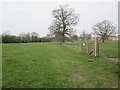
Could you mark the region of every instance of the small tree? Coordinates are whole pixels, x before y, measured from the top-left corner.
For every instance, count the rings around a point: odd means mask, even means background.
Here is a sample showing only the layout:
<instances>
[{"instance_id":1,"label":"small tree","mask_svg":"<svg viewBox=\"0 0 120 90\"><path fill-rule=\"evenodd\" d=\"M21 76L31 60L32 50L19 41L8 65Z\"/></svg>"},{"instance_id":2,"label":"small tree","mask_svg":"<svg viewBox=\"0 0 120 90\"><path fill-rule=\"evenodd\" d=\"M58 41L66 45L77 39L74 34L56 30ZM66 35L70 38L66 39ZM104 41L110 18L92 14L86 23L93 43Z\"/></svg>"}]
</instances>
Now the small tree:
<instances>
[{"instance_id":1,"label":"small tree","mask_svg":"<svg viewBox=\"0 0 120 90\"><path fill-rule=\"evenodd\" d=\"M32 42L38 42L39 38L39 34L36 32L32 32L31 34Z\"/></svg>"},{"instance_id":2,"label":"small tree","mask_svg":"<svg viewBox=\"0 0 120 90\"><path fill-rule=\"evenodd\" d=\"M78 41L79 40L79 36L76 34L72 36L71 35L71 40L74 41Z\"/></svg>"},{"instance_id":3,"label":"small tree","mask_svg":"<svg viewBox=\"0 0 120 90\"><path fill-rule=\"evenodd\" d=\"M21 42L30 42L31 40L31 38L30 33L25 33L23 32L19 35Z\"/></svg>"},{"instance_id":4,"label":"small tree","mask_svg":"<svg viewBox=\"0 0 120 90\"><path fill-rule=\"evenodd\" d=\"M82 41L84 41L89 40L92 36L93 35L86 33L84 30L81 35L80 33L80 37Z\"/></svg>"},{"instance_id":5,"label":"small tree","mask_svg":"<svg viewBox=\"0 0 120 90\"><path fill-rule=\"evenodd\" d=\"M53 34L56 39L62 42L64 42L66 37L66 36L70 36L73 30L73 27L72 26L77 24L77 23L79 19L78 18L78 14L77 16L74 12L74 9L70 8L67 8L67 5L63 5L63 6L60 5L59 9L56 9L52 11L53 19L54 17L52 25L48 28L52 34Z\"/></svg>"},{"instance_id":6,"label":"small tree","mask_svg":"<svg viewBox=\"0 0 120 90\"><path fill-rule=\"evenodd\" d=\"M113 34L115 34L115 29L116 29L115 25L114 25L109 21L105 20L103 21L99 23L98 23L92 27L95 35L101 36L102 40L103 43L105 39L106 39Z\"/></svg>"},{"instance_id":7,"label":"small tree","mask_svg":"<svg viewBox=\"0 0 120 90\"><path fill-rule=\"evenodd\" d=\"M19 37L14 35L7 34L3 33L2 36L2 43L19 43L20 41Z\"/></svg>"}]
</instances>

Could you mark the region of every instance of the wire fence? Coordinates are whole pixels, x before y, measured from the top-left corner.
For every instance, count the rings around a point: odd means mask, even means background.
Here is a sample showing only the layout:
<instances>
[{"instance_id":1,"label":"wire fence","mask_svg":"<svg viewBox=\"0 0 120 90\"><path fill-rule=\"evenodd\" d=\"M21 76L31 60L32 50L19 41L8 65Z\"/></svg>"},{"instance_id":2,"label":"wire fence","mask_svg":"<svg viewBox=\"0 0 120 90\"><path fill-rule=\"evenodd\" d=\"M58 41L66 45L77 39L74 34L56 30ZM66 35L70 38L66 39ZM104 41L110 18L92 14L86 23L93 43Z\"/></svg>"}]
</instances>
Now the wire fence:
<instances>
[{"instance_id":1,"label":"wire fence","mask_svg":"<svg viewBox=\"0 0 120 90\"><path fill-rule=\"evenodd\" d=\"M99 43L90 43L92 42L84 43L78 43L80 44L76 43L78 44L68 42L68 43L63 44L68 47L72 48L77 51L89 54L89 55L98 56L99 54Z\"/></svg>"}]
</instances>

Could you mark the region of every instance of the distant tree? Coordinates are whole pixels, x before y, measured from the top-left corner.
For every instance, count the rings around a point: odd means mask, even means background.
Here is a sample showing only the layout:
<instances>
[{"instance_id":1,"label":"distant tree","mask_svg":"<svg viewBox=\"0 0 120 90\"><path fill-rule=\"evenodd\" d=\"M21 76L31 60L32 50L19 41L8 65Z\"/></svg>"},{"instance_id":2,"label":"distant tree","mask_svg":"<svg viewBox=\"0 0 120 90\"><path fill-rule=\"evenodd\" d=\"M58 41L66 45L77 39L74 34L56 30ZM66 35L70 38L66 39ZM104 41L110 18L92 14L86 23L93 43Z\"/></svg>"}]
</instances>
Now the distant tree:
<instances>
[{"instance_id":1,"label":"distant tree","mask_svg":"<svg viewBox=\"0 0 120 90\"><path fill-rule=\"evenodd\" d=\"M39 40L39 34L36 32L32 32L31 34L32 42L38 42Z\"/></svg>"},{"instance_id":2,"label":"distant tree","mask_svg":"<svg viewBox=\"0 0 120 90\"><path fill-rule=\"evenodd\" d=\"M20 41L19 37L14 35L7 34L3 33L2 36L2 43L19 43Z\"/></svg>"},{"instance_id":3,"label":"distant tree","mask_svg":"<svg viewBox=\"0 0 120 90\"><path fill-rule=\"evenodd\" d=\"M52 34L53 36L54 34L54 37L58 40L62 42L66 42L65 41L66 36L70 36L73 31L74 31L72 26L77 24L78 20L79 21L78 17L79 16L74 13L74 9L70 8L67 8L67 5L63 5L63 6L60 5L59 9L56 9L52 11L53 19L54 17L52 25L48 28Z\"/></svg>"},{"instance_id":4,"label":"distant tree","mask_svg":"<svg viewBox=\"0 0 120 90\"><path fill-rule=\"evenodd\" d=\"M42 42L50 42L51 40L51 38L46 37L43 37L39 38L39 41Z\"/></svg>"},{"instance_id":5,"label":"distant tree","mask_svg":"<svg viewBox=\"0 0 120 90\"><path fill-rule=\"evenodd\" d=\"M32 33L25 33L24 32L22 33L18 36L17 35L12 35L10 33L4 33L2 34L2 38L0 37L0 40L2 39L2 41L0 41L0 43L2 42L2 43L28 43L28 42L49 42L52 41L52 38L49 37L41 37L40 39L39 34L37 32L32 32ZM1 36L1 35L0 36Z\"/></svg>"},{"instance_id":6,"label":"distant tree","mask_svg":"<svg viewBox=\"0 0 120 90\"><path fill-rule=\"evenodd\" d=\"M46 35L46 39L47 37L50 41L54 41L54 39L53 34L52 36L50 33Z\"/></svg>"},{"instance_id":7,"label":"distant tree","mask_svg":"<svg viewBox=\"0 0 120 90\"><path fill-rule=\"evenodd\" d=\"M84 41L89 40L92 36L93 35L86 33L84 30L80 36L81 40Z\"/></svg>"},{"instance_id":8,"label":"distant tree","mask_svg":"<svg viewBox=\"0 0 120 90\"><path fill-rule=\"evenodd\" d=\"M22 43L23 42L31 42L31 37L30 33L26 33L22 32L19 36L19 37Z\"/></svg>"},{"instance_id":9,"label":"distant tree","mask_svg":"<svg viewBox=\"0 0 120 90\"><path fill-rule=\"evenodd\" d=\"M106 39L113 34L115 34L116 26L115 28L115 24L114 26L110 21L105 20L103 21L99 23L98 23L92 27L95 35L101 36L102 38L102 42L106 41L104 40Z\"/></svg>"},{"instance_id":10,"label":"distant tree","mask_svg":"<svg viewBox=\"0 0 120 90\"><path fill-rule=\"evenodd\" d=\"M71 37L72 41L78 41L79 40L79 36L76 34L72 36Z\"/></svg>"}]
</instances>

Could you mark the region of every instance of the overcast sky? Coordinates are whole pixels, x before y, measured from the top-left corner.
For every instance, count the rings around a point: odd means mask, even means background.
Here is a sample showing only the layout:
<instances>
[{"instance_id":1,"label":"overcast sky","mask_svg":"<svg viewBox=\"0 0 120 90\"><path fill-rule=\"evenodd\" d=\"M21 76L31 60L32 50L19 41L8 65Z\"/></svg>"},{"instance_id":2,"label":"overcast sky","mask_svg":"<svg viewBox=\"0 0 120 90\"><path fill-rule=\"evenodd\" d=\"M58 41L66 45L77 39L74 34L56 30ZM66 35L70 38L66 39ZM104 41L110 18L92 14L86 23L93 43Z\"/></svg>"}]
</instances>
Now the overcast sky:
<instances>
[{"instance_id":1,"label":"overcast sky","mask_svg":"<svg viewBox=\"0 0 120 90\"><path fill-rule=\"evenodd\" d=\"M2 6L1 13L2 20L1 24L1 28L2 32L10 31L12 35L13 34L19 35L22 32L34 32L32 31L38 32L40 36L47 36L45 35L49 32L48 28L52 21L52 16L51 11L60 7L58 6L61 5L68 4L70 8L74 8L76 13L79 14L79 23L75 26L76 30L76 34L80 35L79 34L84 30L89 33L92 32L92 28L90 28L98 22L100 22L104 20L108 20L112 22L117 26L118 26L118 5L117 0L109 0L112 1L116 1L114 2L94 2L96 1L90 2L81 2L77 1L67 2L67 1L60 3L62 2L54 2L56 1L48 2L49 1L43 2L16 2L12 1L14 2L8 2L9 1L3 2L2 1L1 8Z\"/></svg>"}]
</instances>

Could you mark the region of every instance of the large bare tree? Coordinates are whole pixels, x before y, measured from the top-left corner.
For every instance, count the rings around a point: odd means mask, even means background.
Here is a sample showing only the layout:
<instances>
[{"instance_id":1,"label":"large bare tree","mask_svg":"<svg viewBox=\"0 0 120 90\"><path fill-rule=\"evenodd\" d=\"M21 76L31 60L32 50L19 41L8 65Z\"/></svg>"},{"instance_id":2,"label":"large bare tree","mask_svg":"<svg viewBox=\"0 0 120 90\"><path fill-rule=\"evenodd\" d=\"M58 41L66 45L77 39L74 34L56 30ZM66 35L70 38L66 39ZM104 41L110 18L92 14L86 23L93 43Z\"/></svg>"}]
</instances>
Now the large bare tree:
<instances>
[{"instance_id":1,"label":"large bare tree","mask_svg":"<svg viewBox=\"0 0 120 90\"><path fill-rule=\"evenodd\" d=\"M60 41L62 42L66 42L65 41L66 36L70 36L72 33L73 31L74 33L73 25L76 25L79 20L78 17L78 15L74 13L74 9L70 8L68 8L68 5L63 5L61 6L60 4L59 9L56 9L52 11L53 18L53 22L51 26L48 28L50 30L50 34L51 32L55 37L56 38Z\"/></svg>"},{"instance_id":2,"label":"large bare tree","mask_svg":"<svg viewBox=\"0 0 120 90\"><path fill-rule=\"evenodd\" d=\"M95 35L101 36L103 43L105 39L106 39L113 34L115 34L116 26L115 28L115 24L114 26L113 23L109 21L105 20L103 21L99 23L98 23L92 27Z\"/></svg>"}]
</instances>

